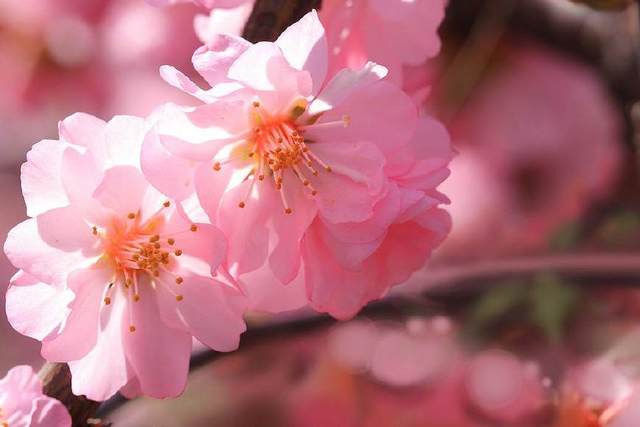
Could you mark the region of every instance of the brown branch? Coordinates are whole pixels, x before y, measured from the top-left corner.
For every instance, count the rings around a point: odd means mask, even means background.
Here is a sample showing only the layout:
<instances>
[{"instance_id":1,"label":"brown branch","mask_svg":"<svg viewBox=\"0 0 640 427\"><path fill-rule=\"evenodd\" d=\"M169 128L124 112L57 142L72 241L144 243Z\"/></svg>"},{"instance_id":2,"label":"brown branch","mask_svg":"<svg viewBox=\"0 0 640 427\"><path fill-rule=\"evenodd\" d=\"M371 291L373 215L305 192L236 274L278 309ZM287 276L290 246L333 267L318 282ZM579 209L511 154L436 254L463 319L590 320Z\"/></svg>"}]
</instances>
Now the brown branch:
<instances>
[{"instance_id":1,"label":"brown branch","mask_svg":"<svg viewBox=\"0 0 640 427\"><path fill-rule=\"evenodd\" d=\"M451 308L459 303L461 296L468 299L469 295L480 294L486 289L509 279L518 278L531 278L543 273L553 273L575 284L588 286L596 284L611 286L640 287L640 253L632 254L596 254L532 257L490 261L482 261L454 266L436 266L424 272L424 278L418 281L411 288L403 287L401 293L397 293L379 301L370 304L362 310L358 317L384 319L401 318L417 311L423 313L434 312L442 308ZM240 347L237 352L246 351L265 342L294 337L325 328L335 324L335 320L326 315L311 314L305 313L293 319L289 318L251 327L242 337ZM211 350L207 350L193 355L190 368L192 371L230 353L219 353ZM105 418L128 400L118 395L103 404L97 414Z\"/></svg>"},{"instance_id":2,"label":"brown branch","mask_svg":"<svg viewBox=\"0 0 640 427\"><path fill-rule=\"evenodd\" d=\"M252 12L244 28L243 37L251 42L268 41L273 41L289 26L297 21L314 8L318 10L321 6L321 0L257 0L255 4Z\"/></svg>"},{"instance_id":3,"label":"brown branch","mask_svg":"<svg viewBox=\"0 0 640 427\"><path fill-rule=\"evenodd\" d=\"M89 424L89 420L95 417L96 412L100 404L99 403L88 399L83 396L77 396L72 393L71 388L71 374L67 365L63 363L46 363L41 369L38 375L44 384L43 393L58 400L65 405L72 418L72 427L85 427Z\"/></svg>"}]
</instances>

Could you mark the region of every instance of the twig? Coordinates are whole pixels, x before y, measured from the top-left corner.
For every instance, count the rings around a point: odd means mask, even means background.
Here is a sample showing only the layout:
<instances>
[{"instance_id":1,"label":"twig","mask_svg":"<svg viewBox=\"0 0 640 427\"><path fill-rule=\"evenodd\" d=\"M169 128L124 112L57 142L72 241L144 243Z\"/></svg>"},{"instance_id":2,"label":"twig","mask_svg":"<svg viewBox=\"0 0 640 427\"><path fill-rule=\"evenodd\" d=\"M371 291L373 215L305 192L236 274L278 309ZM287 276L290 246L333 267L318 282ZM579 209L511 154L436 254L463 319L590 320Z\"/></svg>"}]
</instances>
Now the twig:
<instances>
[{"instance_id":1,"label":"twig","mask_svg":"<svg viewBox=\"0 0 640 427\"><path fill-rule=\"evenodd\" d=\"M321 0L257 0L255 4L252 12L244 28L243 37L251 42L268 41L273 41L289 26L297 21L308 12L321 7Z\"/></svg>"},{"instance_id":2,"label":"twig","mask_svg":"<svg viewBox=\"0 0 640 427\"><path fill-rule=\"evenodd\" d=\"M67 365L63 363L46 363L41 369L38 375L44 384L43 393L58 400L65 405L72 418L72 427L86 427L89 419L94 418L100 404L99 403L88 399L83 396L77 396L72 393L71 388L71 374Z\"/></svg>"},{"instance_id":3,"label":"twig","mask_svg":"<svg viewBox=\"0 0 640 427\"><path fill-rule=\"evenodd\" d=\"M604 283L608 286L640 286L640 253L633 254L595 254L556 256L548 256L477 262L464 265L435 267L425 272L424 279L418 280L412 288L402 290L407 293L393 295L383 300L368 305L358 316L369 318L400 318L417 311L424 313L437 312L440 305L457 304L461 295L468 297L470 288L475 295L481 293L484 289L508 279L533 277L543 273L553 273L574 283L588 286ZM290 320L278 321L262 325L253 326L242 336L240 348L235 353L247 350L264 342L293 337L328 327L337 322L327 315L315 315L307 313ZM207 350L193 355L190 368L192 371L230 353L219 353L211 350ZM104 418L128 401L123 396L118 395L101 405L98 415Z\"/></svg>"}]
</instances>

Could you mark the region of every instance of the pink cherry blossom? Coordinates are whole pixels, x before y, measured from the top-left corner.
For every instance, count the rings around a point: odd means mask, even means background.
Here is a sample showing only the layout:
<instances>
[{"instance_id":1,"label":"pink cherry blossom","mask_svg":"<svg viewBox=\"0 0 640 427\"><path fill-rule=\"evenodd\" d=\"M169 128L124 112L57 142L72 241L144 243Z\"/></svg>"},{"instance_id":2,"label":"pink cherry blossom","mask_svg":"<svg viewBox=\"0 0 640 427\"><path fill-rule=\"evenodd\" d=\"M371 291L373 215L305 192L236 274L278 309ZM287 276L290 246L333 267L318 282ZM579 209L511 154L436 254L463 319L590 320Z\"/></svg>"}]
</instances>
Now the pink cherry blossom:
<instances>
[{"instance_id":1,"label":"pink cherry blossom","mask_svg":"<svg viewBox=\"0 0 640 427\"><path fill-rule=\"evenodd\" d=\"M212 277L226 273L218 268L225 255L225 237L211 224L193 223L182 207L161 195L147 183L138 166L138 155L142 139L148 127L144 119L119 115L107 123L92 116L78 113L60 122L60 140L44 140L34 146L22 168L22 185L29 218L10 231L5 246L5 254L20 271L13 279L7 295L7 317L16 330L42 342L42 355L49 361L68 362L73 375L72 386L74 393L83 394L94 400L104 400L120 389L127 395L143 394L158 397L176 396L184 389L193 337L219 351L234 351L245 328L242 316L244 301L233 282Z\"/></svg>"},{"instance_id":2,"label":"pink cherry blossom","mask_svg":"<svg viewBox=\"0 0 640 427\"><path fill-rule=\"evenodd\" d=\"M30 366L16 366L10 370L4 378L0 379L0 426L5 427L71 427L71 417L62 403L43 394L43 387L41 382Z\"/></svg>"},{"instance_id":3,"label":"pink cherry blossom","mask_svg":"<svg viewBox=\"0 0 640 427\"><path fill-rule=\"evenodd\" d=\"M452 177L442 186L453 201L451 206L454 228L443 249L460 255L466 252L476 253L480 247L484 257L492 252L513 254L546 245L549 235L565 222L574 220L592 204L607 195L620 172L622 127L621 118L602 84L590 69L550 51L528 44L523 44L510 51L502 65L479 87L451 125L453 139L458 142L462 158L452 163ZM468 188L480 186L480 191L470 193ZM445 248L450 243L455 247Z\"/></svg>"},{"instance_id":4,"label":"pink cherry blossom","mask_svg":"<svg viewBox=\"0 0 640 427\"><path fill-rule=\"evenodd\" d=\"M398 84L403 82L403 67L422 65L428 59L434 57L440 50L440 41L437 31L444 15L447 0L416 0L412 1L394 0L327 0L322 3L320 18L326 29L331 58L330 75L345 67L359 69L370 60L384 65L389 69L390 79Z\"/></svg>"},{"instance_id":5,"label":"pink cherry blossom","mask_svg":"<svg viewBox=\"0 0 640 427\"><path fill-rule=\"evenodd\" d=\"M344 69L326 83L327 47L324 30L314 11L286 30L276 41L252 44L238 37L223 34L194 53L194 66L212 87L203 90L171 66L160 69L164 80L203 101L204 105L190 109L167 104L158 114L160 119L143 144L142 168L150 182L169 197L182 200L196 193L211 221L222 229L229 241L227 266L235 277L241 277L255 309L278 311L297 307L309 300L314 308L341 318L351 317L368 301L382 297L392 285L399 284L423 266L432 249L439 244L448 231L450 218L439 206L448 200L435 189L448 174L447 165L451 157L448 135L440 123L428 117L419 117L411 99L390 83L382 80L387 70L371 62L358 71ZM263 303L271 295L277 295L277 302ZM298 290L305 286L306 295Z\"/></svg>"}]
</instances>

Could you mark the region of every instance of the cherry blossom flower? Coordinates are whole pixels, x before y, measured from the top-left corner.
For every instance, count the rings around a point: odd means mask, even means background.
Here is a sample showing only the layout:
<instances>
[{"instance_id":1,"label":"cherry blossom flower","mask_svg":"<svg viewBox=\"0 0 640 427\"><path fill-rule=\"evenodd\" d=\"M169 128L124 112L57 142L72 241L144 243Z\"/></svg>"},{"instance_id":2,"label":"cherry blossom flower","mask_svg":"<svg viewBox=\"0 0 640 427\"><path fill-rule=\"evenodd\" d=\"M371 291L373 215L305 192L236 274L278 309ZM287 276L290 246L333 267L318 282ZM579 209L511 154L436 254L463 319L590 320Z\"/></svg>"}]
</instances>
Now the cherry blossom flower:
<instances>
[{"instance_id":1,"label":"cherry blossom flower","mask_svg":"<svg viewBox=\"0 0 640 427\"><path fill-rule=\"evenodd\" d=\"M551 233L564 223L574 220L592 204L606 196L620 173L622 128L621 119L605 90L592 71L553 52L528 44L523 44L510 51L501 65L475 92L450 127L461 154L452 165L452 176L442 187L452 200L451 211L454 229L443 250L458 255L467 253L473 256L481 249L481 255L524 252L546 244ZM467 189L481 185L481 190L472 195ZM477 194L487 194L484 199Z\"/></svg>"},{"instance_id":2,"label":"cherry blossom flower","mask_svg":"<svg viewBox=\"0 0 640 427\"><path fill-rule=\"evenodd\" d=\"M370 60L382 64L389 69L389 78L399 84L403 82L403 66L415 67L423 64L438 53L440 48L440 39L437 33L438 28L444 17L447 0L415 0L411 1L395 0L390 1L380 0L327 0L322 3L320 18L326 29L331 58L331 74L345 67L359 69Z\"/></svg>"},{"instance_id":3,"label":"cherry blossom flower","mask_svg":"<svg viewBox=\"0 0 640 427\"><path fill-rule=\"evenodd\" d=\"M222 229L229 241L227 266L234 276L242 276L255 309L277 311L298 307L308 298L314 308L342 318L354 315L366 302L382 297L392 285L399 284L424 265L432 249L443 239L449 228L449 216L437 206L448 200L434 188L448 175L447 165L451 157L448 135L440 123L428 117L419 117L412 100L392 84L382 80L387 70L371 62L359 71L345 69L326 83L327 47L323 28L314 10L286 30L275 43L265 42L254 44L227 34L194 52L194 66L213 87L204 91L175 69L166 65L160 70L166 81L205 102L195 109L165 105L153 130L148 134L142 149L142 168L150 182L169 197L182 200L196 193L211 221Z\"/></svg>"},{"instance_id":4,"label":"cherry blossom flower","mask_svg":"<svg viewBox=\"0 0 640 427\"><path fill-rule=\"evenodd\" d=\"M107 123L92 116L77 113L60 122L60 140L45 140L35 145L22 168L22 188L30 218L12 229L5 244L5 254L20 271L13 279L7 295L7 317L16 330L42 342L42 356L49 361L68 362L73 375L72 390L95 400L104 400L122 388L127 395L143 394L158 397L176 396L184 389L193 337L219 351L234 351L245 328L242 318L243 298L232 282L213 279L215 274L226 275L218 268L225 257L225 237L212 225L192 222L182 207L167 199L148 184L138 166L138 154L143 136L148 127L144 119L120 115Z\"/></svg>"},{"instance_id":5,"label":"cherry blossom flower","mask_svg":"<svg viewBox=\"0 0 640 427\"><path fill-rule=\"evenodd\" d=\"M5 427L71 427L71 417L62 403L43 394L43 387L41 382L30 366L16 366L10 370L4 378L0 379L0 426Z\"/></svg>"}]
</instances>

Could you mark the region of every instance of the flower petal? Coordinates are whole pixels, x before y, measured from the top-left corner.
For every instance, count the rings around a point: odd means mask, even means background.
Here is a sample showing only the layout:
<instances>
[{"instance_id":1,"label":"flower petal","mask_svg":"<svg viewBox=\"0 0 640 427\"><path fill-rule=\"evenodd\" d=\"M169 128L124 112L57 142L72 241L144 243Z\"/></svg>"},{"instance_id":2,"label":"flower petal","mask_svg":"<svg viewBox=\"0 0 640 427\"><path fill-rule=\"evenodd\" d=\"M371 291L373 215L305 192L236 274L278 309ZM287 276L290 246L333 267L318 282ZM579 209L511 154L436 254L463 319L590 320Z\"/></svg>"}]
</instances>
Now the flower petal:
<instances>
[{"instance_id":1,"label":"flower petal","mask_svg":"<svg viewBox=\"0 0 640 427\"><path fill-rule=\"evenodd\" d=\"M35 219L29 219L15 226L9 233L4 247L5 253L14 266L21 269L45 283L58 284L64 283L68 273L82 265L88 264L98 254L95 250L95 241L90 228L79 215L73 207L53 209Z\"/></svg>"},{"instance_id":2,"label":"flower petal","mask_svg":"<svg viewBox=\"0 0 640 427\"><path fill-rule=\"evenodd\" d=\"M138 377L142 393L150 397L159 398L175 397L182 393L186 385L192 340L190 334L166 326L161 317L155 293L150 286L140 286L140 301L133 304L130 326L135 327L135 331L125 333L124 342L128 361Z\"/></svg>"},{"instance_id":3,"label":"flower petal","mask_svg":"<svg viewBox=\"0 0 640 427\"><path fill-rule=\"evenodd\" d=\"M60 173L63 151L70 146L63 141L43 140L33 146L27 154L27 161L21 166L21 179L22 189L27 209L27 213L30 217L34 217L48 210L68 205L68 200L60 179Z\"/></svg>"},{"instance_id":4,"label":"flower petal","mask_svg":"<svg viewBox=\"0 0 640 427\"><path fill-rule=\"evenodd\" d=\"M77 270L69 275L68 286L76 295L70 306L70 312L65 325L59 335L43 342L42 351L42 356L49 361L64 362L77 360L85 356L93 349L97 342L99 326L99 321L105 289L113 279L113 270L97 264L89 268Z\"/></svg>"},{"instance_id":5,"label":"flower petal","mask_svg":"<svg viewBox=\"0 0 640 427\"><path fill-rule=\"evenodd\" d=\"M275 43L281 50L290 65L299 70L304 70L310 73L313 84L313 94L318 93L324 82L326 76L328 64L328 52L327 41L325 35L325 31L319 19L316 11L312 10L298 21L286 29L278 38Z\"/></svg>"},{"instance_id":6,"label":"flower petal","mask_svg":"<svg viewBox=\"0 0 640 427\"><path fill-rule=\"evenodd\" d=\"M58 329L68 315L68 305L73 298L73 293L68 290L62 289L40 282L34 277L21 271L16 274L12 280L6 296L6 308L7 318L12 327L22 334L41 341Z\"/></svg>"},{"instance_id":7,"label":"flower petal","mask_svg":"<svg viewBox=\"0 0 640 427\"><path fill-rule=\"evenodd\" d=\"M205 45L196 50L192 58L193 66L207 81L212 86L222 82L228 81L227 73L233 62L252 44L242 38L228 34L216 34L206 41Z\"/></svg>"},{"instance_id":8,"label":"flower petal","mask_svg":"<svg viewBox=\"0 0 640 427\"><path fill-rule=\"evenodd\" d=\"M72 424L72 420L70 415L65 406L60 401L44 396L33 401L31 416L29 427L70 427Z\"/></svg>"},{"instance_id":9,"label":"flower petal","mask_svg":"<svg viewBox=\"0 0 640 427\"><path fill-rule=\"evenodd\" d=\"M77 395L84 395L88 398L97 401L104 401L112 396L130 380L131 373L127 363L125 351L123 344L123 335L129 333L128 325L124 320L127 304L126 296L116 290L111 297L111 304L102 308L100 315L100 328L95 346L82 359L68 362L72 375L72 392Z\"/></svg>"},{"instance_id":10,"label":"flower petal","mask_svg":"<svg viewBox=\"0 0 640 427\"><path fill-rule=\"evenodd\" d=\"M149 185L143 176L141 171L132 166L121 165L110 168L105 172L104 178L94 192L94 196L104 207L113 211L121 217L125 217L130 213L137 213L143 204L142 201L148 189Z\"/></svg>"}]
</instances>

